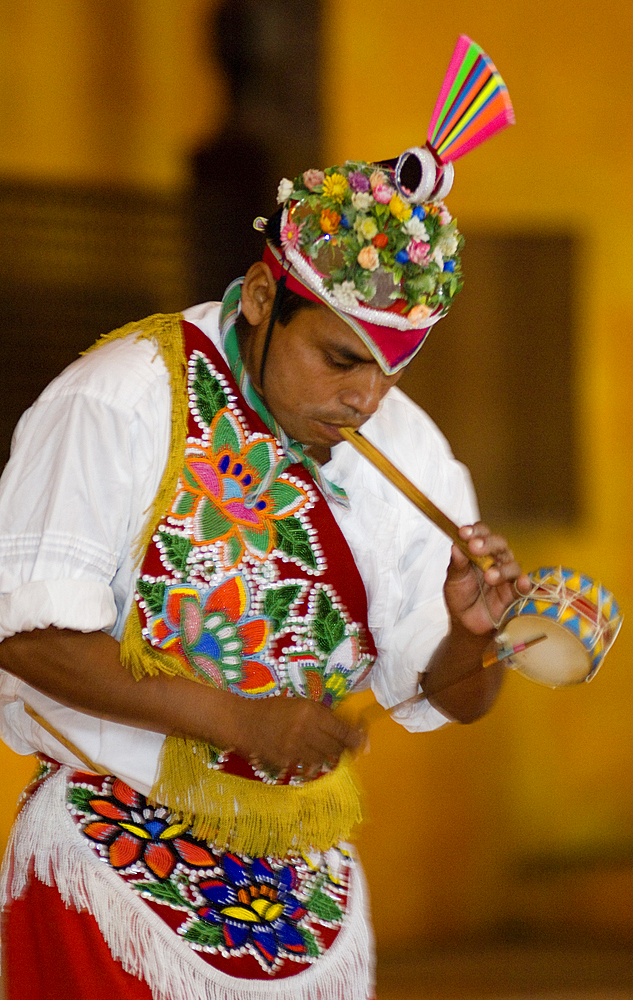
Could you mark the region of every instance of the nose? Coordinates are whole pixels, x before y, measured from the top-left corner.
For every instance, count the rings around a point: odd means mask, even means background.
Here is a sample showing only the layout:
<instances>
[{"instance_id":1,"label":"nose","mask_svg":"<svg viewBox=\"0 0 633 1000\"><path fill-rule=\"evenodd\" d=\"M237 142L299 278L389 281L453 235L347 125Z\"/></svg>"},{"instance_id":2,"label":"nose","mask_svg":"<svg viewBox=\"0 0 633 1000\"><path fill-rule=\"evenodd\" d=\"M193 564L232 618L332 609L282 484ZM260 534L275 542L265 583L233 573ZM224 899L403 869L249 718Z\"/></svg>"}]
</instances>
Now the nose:
<instances>
[{"instance_id":1,"label":"nose","mask_svg":"<svg viewBox=\"0 0 633 1000\"><path fill-rule=\"evenodd\" d=\"M398 380L398 375L386 376L377 364L367 364L359 371L355 372L349 384L345 386L339 397L342 403L351 408L363 418L367 418L375 412L380 402L390 388Z\"/></svg>"}]
</instances>

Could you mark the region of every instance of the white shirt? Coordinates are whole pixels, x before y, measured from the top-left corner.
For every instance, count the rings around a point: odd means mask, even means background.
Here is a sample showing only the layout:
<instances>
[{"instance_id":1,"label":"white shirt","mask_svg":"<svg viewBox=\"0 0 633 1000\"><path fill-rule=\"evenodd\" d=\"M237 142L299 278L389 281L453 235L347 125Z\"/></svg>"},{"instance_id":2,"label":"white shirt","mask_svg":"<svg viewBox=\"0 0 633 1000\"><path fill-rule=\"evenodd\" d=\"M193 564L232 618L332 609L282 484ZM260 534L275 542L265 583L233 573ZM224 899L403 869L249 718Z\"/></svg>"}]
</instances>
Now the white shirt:
<instances>
[{"instance_id":1,"label":"white shirt","mask_svg":"<svg viewBox=\"0 0 633 1000\"><path fill-rule=\"evenodd\" d=\"M81 631L104 630L119 639L132 601L137 573L131 554L133 541L142 528L159 485L169 449L171 400L167 371L154 345L131 337L109 343L75 362L53 381L21 419L15 431L11 457L0 482L0 638L49 625ZM379 702L388 708L418 692L418 676L449 626L442 591L452 543L347 442L335 446L324 474L347 491L350 510L331 503L331 509L351 549L367 591L370 627L379 653L371 674L371 686ZM163 735L101 720L62 706L11 675L0 671L0 736L18 754L41 751L64 763L77 764L77 759L23 711L25 701L90 758L147 795L153 783ZM396 388L391 389L362 431L456 523L472 523L478 516L468 471L452 457L448 445L429 417ZM447 721L424 700L395 715L410 731L430 730ZM184 318L196 324L219 347L219 305L208 303L185 311Z\"/></svg>"}]
</instances>

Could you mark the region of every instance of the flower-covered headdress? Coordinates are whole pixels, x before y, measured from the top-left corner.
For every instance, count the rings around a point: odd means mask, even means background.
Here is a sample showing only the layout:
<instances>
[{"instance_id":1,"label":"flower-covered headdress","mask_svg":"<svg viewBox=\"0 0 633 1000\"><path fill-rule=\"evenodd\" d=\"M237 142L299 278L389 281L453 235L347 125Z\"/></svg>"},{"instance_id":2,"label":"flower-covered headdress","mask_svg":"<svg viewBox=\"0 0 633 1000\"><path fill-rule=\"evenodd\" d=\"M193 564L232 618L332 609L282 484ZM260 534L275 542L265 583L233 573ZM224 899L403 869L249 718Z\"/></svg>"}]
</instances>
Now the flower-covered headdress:
<instances>
[{"instance_id":1,"label":"flower-covered headdress","mask_svg":"<svg viewBox=\"0 0 633 1000\"><path fill-rule=\"evenodd\" d=\"M278 201L281 205L280 248L269 239L264 257L277 281L284 274L287 288L312 300L327 304L356 331L386 373L394 373L406 365L421 346L430 327L446 313L462 284L460 251L464 241L443 202L454 181L452 161L515 120L506 86L483 50L465 36L460 36L429 125L426 147L410 147L398 159L379 164L352 161L322 170L309 169L293 181L285 179L279 184ZM264 220L256 220L255 227L264 228Z\"/></svg>"}]
</instances>

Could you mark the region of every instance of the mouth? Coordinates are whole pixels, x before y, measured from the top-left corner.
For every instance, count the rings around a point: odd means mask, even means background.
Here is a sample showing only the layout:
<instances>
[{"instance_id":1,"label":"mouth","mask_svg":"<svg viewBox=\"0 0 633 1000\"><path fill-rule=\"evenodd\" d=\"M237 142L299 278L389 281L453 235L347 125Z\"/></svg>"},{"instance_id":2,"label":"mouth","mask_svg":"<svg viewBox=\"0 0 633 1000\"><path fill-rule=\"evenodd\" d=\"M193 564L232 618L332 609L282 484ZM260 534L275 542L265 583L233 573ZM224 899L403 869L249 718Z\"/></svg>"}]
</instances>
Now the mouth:
<instances>
[{"instance_id":1,"label":"mouth","mask_svg":"<svg viewBox=\"0 0 633 1000\"><path fill-rule=\"evenodd\" d=\"M318 421L319 426L324 437L330 442L338 443L342 441L343 439L340 433L340 425L330 423L322 421Z\"/></svg>"},{"instance_id":2,"label":"mouth","mask_svg":"<svg viewBox=\"0 0 633 1000\"><path fill-rule=\"evenodd\" d=\"M351 419L345 419L332 422L316 418L313 422L317 427L321 437L327 440L327 444L341 443L344 439L340 432L341 427L345 427L354 430L359 430L368 418L361 419L360 421Z\"/></svg>"}]
</instances>

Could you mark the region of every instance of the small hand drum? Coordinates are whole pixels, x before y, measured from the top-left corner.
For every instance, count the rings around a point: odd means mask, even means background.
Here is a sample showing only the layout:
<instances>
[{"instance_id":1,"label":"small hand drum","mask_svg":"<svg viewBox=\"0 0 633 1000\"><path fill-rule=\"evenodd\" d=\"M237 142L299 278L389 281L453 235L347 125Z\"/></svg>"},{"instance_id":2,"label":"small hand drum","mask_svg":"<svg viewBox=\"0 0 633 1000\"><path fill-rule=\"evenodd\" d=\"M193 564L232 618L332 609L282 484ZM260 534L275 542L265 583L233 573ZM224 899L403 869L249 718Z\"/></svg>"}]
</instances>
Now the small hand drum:
<instances>
[{"instance_id":1,"label":"small hand drum","mask_svg":"<svg viewBox=\"0 0 633 1000\"><path fill-rule=\"evenodd\" d=\"M534 588L510 607L502 624L498 642L515 646L544 635L548 638L512 656L511 665L529 678L553 688L588 681L593 677L617 635L622 621L620 610L612 595L600 584L573 570L558 567L540 569L529 574Z\"/></svg>"}]
</instances>

